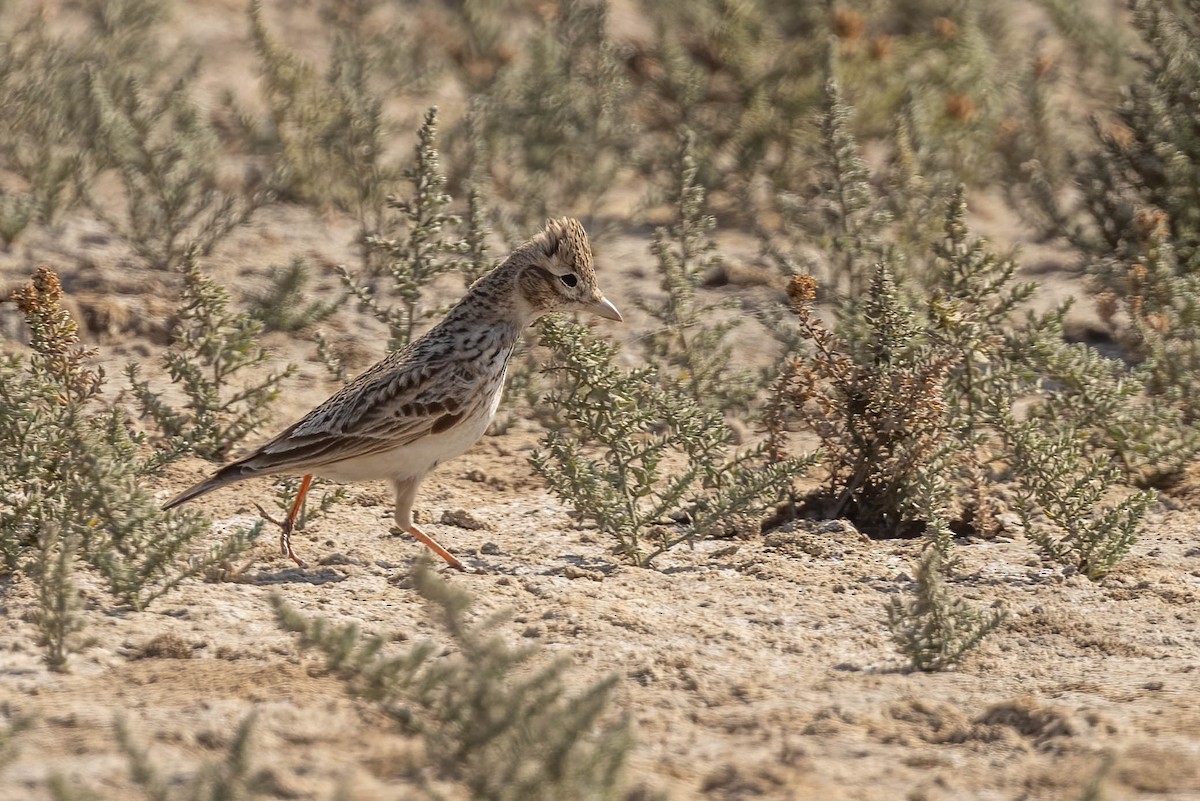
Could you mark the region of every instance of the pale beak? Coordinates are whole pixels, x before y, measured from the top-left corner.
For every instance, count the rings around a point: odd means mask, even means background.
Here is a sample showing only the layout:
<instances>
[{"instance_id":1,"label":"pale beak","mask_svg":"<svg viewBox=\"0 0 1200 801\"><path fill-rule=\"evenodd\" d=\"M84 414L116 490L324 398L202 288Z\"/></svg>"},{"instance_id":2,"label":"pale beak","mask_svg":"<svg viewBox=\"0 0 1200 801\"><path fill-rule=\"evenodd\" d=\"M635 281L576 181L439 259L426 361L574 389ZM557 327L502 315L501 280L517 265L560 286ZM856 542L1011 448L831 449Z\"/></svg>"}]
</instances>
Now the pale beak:
<instances>
[{"instance_id":1,"label":"pale beak","mask_svg":"<svg viewBox=\"0 0 1200 801\"><path fill-rule=\"evenodd\" d=\"M603 318L619 322L623 320L622 316L613 304L606 298L602 296L598 300L586 305L585 309Z\"/></svg>"}]
</instances>

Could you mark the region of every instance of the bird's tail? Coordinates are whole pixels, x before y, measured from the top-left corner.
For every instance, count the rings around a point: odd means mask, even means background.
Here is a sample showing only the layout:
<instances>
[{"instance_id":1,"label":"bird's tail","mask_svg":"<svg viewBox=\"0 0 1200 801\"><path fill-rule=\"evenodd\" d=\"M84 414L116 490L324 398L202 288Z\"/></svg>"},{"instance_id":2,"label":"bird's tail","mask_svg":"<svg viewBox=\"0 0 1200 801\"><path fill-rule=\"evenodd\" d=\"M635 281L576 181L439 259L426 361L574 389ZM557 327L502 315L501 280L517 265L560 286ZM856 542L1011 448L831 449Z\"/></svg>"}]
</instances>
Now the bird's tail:
<instances>
[{"instance_id":1,"label":"bird's tail","mask_svg":"<svg viewBox=\"0 0 1200 801\"><path fill-rule=\"evenodd\" d=\"M229 484L259 475L263 475L262 471L256 469L248 465L243 461L237 461L223 467L208 478L194 485L171 499L163 505L162 510L168 510Z\"/></svg>"}]
</instances>

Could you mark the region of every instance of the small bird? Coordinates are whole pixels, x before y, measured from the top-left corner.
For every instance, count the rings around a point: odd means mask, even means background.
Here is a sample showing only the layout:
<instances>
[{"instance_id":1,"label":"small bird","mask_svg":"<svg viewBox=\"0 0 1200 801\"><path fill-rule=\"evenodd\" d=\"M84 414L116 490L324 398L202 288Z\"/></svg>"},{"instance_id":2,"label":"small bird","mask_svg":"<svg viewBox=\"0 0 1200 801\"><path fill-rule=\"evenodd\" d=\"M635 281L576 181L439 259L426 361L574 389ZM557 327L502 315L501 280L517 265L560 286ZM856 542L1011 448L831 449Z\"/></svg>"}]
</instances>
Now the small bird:
<instances>
[{"instance_id":1,"label":"small bird","mask_svg":"<svg viewBox=\"0 0 1200 801\"><path fill-rule=\"evenodd\" d=\"M542 231L516 249L503 263L477 280L443 320L418 339L385 357L290 427L248 455L221 468L210 477L172 498L163 508L170 509L226 485L253 477L283 474L302 475L299 491L287 517L281 521L281 551L302 567L289 539L314 475L340 482L390 479L396 495L394 522L459 570L466 569L460 561L414 524L412 510L419 483L440 463L460 455L481 438L497 411L509 359L522 331L545 313L580 310L619 322L623 317L598 288L587 234L578 220L550 219Z\"/></svg>"}]
</instances>

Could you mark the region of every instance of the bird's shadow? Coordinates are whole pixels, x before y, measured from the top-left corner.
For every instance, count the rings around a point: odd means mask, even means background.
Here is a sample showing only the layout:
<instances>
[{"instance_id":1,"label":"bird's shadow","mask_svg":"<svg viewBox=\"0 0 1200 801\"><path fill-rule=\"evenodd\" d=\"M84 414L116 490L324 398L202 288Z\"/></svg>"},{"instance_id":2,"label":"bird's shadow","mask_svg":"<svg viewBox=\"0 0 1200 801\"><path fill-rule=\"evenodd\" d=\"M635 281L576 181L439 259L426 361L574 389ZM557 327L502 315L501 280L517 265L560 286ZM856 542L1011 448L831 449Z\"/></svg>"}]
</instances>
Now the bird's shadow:
<instances>
[{"instance_id":1,"label":"bird's shadow","mask_svg":"<svg viewBox=\"0 0 1200 801\"><path fill-rule=\"evenodd\" d=\"M321 568L313 570L299 567L293 567L273 572L259 572L250 579L250 583L261 585L293 584L306 583L314 585L320 585L344 581L348 576L329 568Z\"/></svg>"}]
</instances>

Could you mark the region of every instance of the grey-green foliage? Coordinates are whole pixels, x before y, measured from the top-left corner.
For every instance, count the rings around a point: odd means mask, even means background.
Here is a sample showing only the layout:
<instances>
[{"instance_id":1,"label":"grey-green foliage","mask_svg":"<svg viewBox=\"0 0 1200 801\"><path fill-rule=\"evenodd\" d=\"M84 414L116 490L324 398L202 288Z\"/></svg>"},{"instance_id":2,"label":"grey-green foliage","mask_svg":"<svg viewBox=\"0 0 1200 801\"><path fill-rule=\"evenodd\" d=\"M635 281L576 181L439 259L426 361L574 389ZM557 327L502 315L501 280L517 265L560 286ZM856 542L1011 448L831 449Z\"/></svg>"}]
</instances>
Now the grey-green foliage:
<instances>
[{"instance_id":1,"label":"grey-green foliage","mask_svg":"<svg viewBox=\"0 0 1200 801\"><path fill-rule=\"evenodd\" d=\"M79 600L73 573L81 563L100 574L114 598L140 609L187 578L248 547L257 530L236 532L206 552L197 552L196 542L209 528L195 512L162 513L142 482L156 464L144 458L122 412L100 401L105 374L91 362L93 352L80 346L74 323L60 305L62 290L53 271L41 267L30 284L13 295L30 325L32 352L28 358L11 357L0 370L0 537L6 569L26 571L39 586L38 621L51 666L61 668L80 638Z\"/></svg>"},{"instance_id":2,"label":"grey-green foliage","mask_svg":"<svg viewBox=\"0 0 1200 801\"><path fill-rule=\"evenodd\" d=\"M327 667L345 681L349 690L378 704L405 730L420 736L438 777L452 782L471 798L483 801L556 801L560 799L596 800L625 798L621 773L632 743L627 722L606 712L617 677L609 677L575 692L568 692L567 663L561 659L545 661L534 647L513 648L497 630L498 618L471 620L469 595L438 578L424 563L418 563L411 577L430 614L448 638L446 645L419 642L398 653L390 653L384 636L363 636L355 624L335 626L320 618L307 618L275 595L271 599L280 627L299 635L300 646L325 654ZM427 797L438 798L425 772L418 780Z\"/></svg>"},{"instance_id":3,"label":"grey-green foliage","mask_svg":"<svg viewBox=\"0 0 1200 801\"><path fill-rule=\"evenodd\" d=\"M119 93L111 87L112 78L90 69L87 75L95 132L94 156L99 170L114 169L123 189L118 203L92 196L91 187L82 187L91 210L111 227L153 268L170 269L180 266L189 250L207 254L235 228L247 221L258 206L270 199L269 193L244 180L236 191L227 191L220 165L223 153L215 128L190 95L199 62L161 89L146 80L128 76L118 83Z\"/></svg>"},{"instance_id":4,"label":"grey-green foliage","mask_svg":"<svg viewBox=\"0 0 1200 801\"><path fill-rule=\"evenodd\" d=\"M168 449L176 453L189 451L208 459L222 459L232 447L271 418L271 406L280 392L281 382L295 372L295 364L253 379L246 376L272 359L258 344L263 324L246 313L235 313L229 309L229 293L203 274L191 253L182 272L183 284L181 293L178 324L174 328L171 345L163 357L163 366L170 379L182 391L185 399L179 407L151 388L150 381L140 380L140 366L131 362L126 369L131 391L143 415L157 427Z\"/></svg>"},{"instance_id":5,"label":"grey-green foliage","mask_svg":"<svg viewBox=\"0 0 1200 801\"><path fill-rule=\"evenodd\" d=\"M58 522L62 517L62 504L49 499L45 505L59 507L48 511L47 518L36 533L36 549L25 549L32 552L32 557L24 566L24 571L31 575L38 587L38 606L32 613L39 632L39 644L44 648L44 661L51 670L65 671L70 654L82 650L89 642L80 636L85 628L85 623L80 614L83 608L83 602L75 577L75 563L80 551L82 536L79 531L70 528L66 529Z\"/></svg>"},{"instance_id":6,"label":"grey-green foliage","mask_svg":"<svg viewBox=\"0 0 1200 801\"><path fill-rule=\"evenodd\" d=\"M851 124L853 110L844 100L834 70L833 55L829 59L819 118L821 171L814 185L802 191L784 190L776 196L776 205L783 227L778 235L761 237L764 250L787 274L806 273L816 276L823 289L842 299L840 307L848 317L853 317L854 299L865 296L877 263L886 258L899 258L884 240L884 230L893 219L887 206L875 193L870 183L871 173L858 151ZM821 252L820 262L811 255L814 244ZM899 265L893 264L893 271L900 274Z\"/></svg>"},{"instance_id":7,"label":"grey-green foliage","mask_svg":"<svg viewBox=\"0 0 1200 801\"><path fill-rule=\"evenodd\" d=\"M270 287L264 292L252 295L249 300L252 315L262 322L264 331L295 332L309 327L326 319L340 307L345 297L339 297L331 301L310 301L307 288L311 278L311 268L303 258L296 257L286 266L272 266L269 275Z\"/></svg>"},{"instance_id":8,"label":"grey-green foliage","mask_svg":"<svg viewBox=\"0 0 1200 801\"><path fill-rule=\"evenodd\" d=\"M175 775L175 766L170 766L169 772L155 761L144 746L139 745L126 722L119 718L115 724L117 741L125 757L133 783L146 801L249 801L249 799L274 797L268 771L254 768L252 761L253 731L256 715L252 712L241 721L233 733L227 751L220 760L202 765L196 773L181 782Z\"/></svg>"},{"instance_id":9,"label":"grey-green foliage","mask_svg":"<svg viewBox=\"0 0 1200 801\"><path fill-rule=\"evenodd\" d=\"M388 350L396 350L413 340L419 324L433 312L422 303L429 282L459 265L455 256L463 250L460 242L448 238L448 229L458 226L459 218L449 212L450 197L445 191L446 178L441 171L436 143L438 109L430 108L419 131L414 164L404 170L404 175L413 188L411 198L389 197L386 205L398 213L394 220L386 220L380 231L366 236L365 243L369 256L368 265L356 275L339 266L339 275L358 303L389 327ZM395 300L387 306L382 297Z\"/></svg>"},{"instance_id":10,"label":"grey-green foliage","mask_svg":"<svg viewBox=\"0 0 1200 801\"><path fill-rule=\"evenodd\" d=\"M733 454L730 432L718 411L704 408L695 398L662 384L648 368L626 371L616 363L617 347L591 337L586 327L552 318L541 325L542 342L553 354L547 369L553 382L548 399L563 417L564 428L549 432L531 459L537 471L578 520L593 520L602 531L616 540L618 552L635 565L646 566L655 557L679 543L735 533L753 525L764 509L784 495L791 475L804 465L788 459L768 463L761 448Z\"/></svg>"},{"instance_id":11,"label":"grey-green foliage","mask_svg":"<svg viewBox=\"0 0 1200 801\"><path fill-rule=\"evenodd\" d=\"M818 188L835 235L826 241L830 262L853 274L874 263L875 279L861 297L840 300L836 332L825 328L808 307L816 295L811 277L793 278L796 329L777 325L788 352L765 415L776 453L785 453L788 421L797 417L821 437L828 478L826 488L808 501L827 515L846 512L869 524L933 525L924 498L938 496L950 517L982 534L995 533L1003 510L994 489L1008 470L1020 486L1043 487L1032 501L1051 522L1028 516L1031 538L1047 543L1075 539L1093 544L1046 548L1054 558L1078 565L1090 560L1076 551L1096 551L1106 570L1121 556L1146 507L1140 499L1116 508L1100 504L1103 494L1121 480L1153 480L1156 470L1174 472L1189 458L1196 440L1175 412L1156 400L1151 376L1101 356L1086 345L1065 343L1061 324L1067 308L1017 319L1035 287L1016 282L1017 261L970 237L965 224L965 193L961 187L947 199L942 236L918 251L896 246L897 237L927 238L906 225L891 227L846 123L850 113L830 79L823 113L828 174ZM1019 404L1029 434L1016 454L1012 417ZM1115 463L1124 469L1089 472L1088 465ZM1074 530L1060 510L1073 511ZM1064 453L1074 454L1075 466L1063 462ZM1044 475L1048 465L1065 472Z\"/></svg>"},{"instance_id":12,"label":"grey-green foliage","mask_svg":"<svg viewBox=\"0 0 1200 801\"><path fill-rule=\"evenodd\" d=\"M526 57L503 69L477 107L481 115L480 127L494 175L497 199L505 204L523 230L529 230L548 217L569 214L586 217L596 213L635 144L629 110L629 89L617 50L607 31L608 7L606 0L565 0L556 6L556 14L525 42Z\"/></svg>"},{"instance_id":13,"label":"grey-green foliage","mask_svg":"<svg viewBox=\"0 0 1200 801\"><path fill-rule=\"evenodd\" d=\"M721 262L713 236L717 221L705 212L705 190L697 181L698 168L694 155L694 136L689 130L681 133L679 148L670 172L673 180L666 197L676 214L671 226L657 228L651 249L665 296L660 300L643 300L640 304L661 326L643 339L646 359L657 367L660 380L692 397L703 406L725 412L746 411L757 389L752 372L735 367L732 347L724 339L741 322L733 311L737 303L704 302L699 291L702 280Z\"/></svg>"},{"instance_id":14,"label":"grey-green foliage","mask_svg":"<svg viewBox=\"0 0 1200 801\"><path fill-rule=\"evenodd\" d=\"M1004 614L1000 611L983 612L973 607L964 600L953 595L945 583L943 549L932 547L927 549L916 566L914 597L906 599L894 596L886 606L888 625L895 643L916 670L939 671L957 663L1003 622Z\"/></svg>"},{"instance_id":15,"label":"grey-green foliage","mask_svg":"<svg viewBox=\"0 0 1200 801\"><path fill-rule=\"evenodd\" d=\"M645 60L651 68L637 71L637 109L646 126L642 136L653 145L655 133L670 133L686 126L697 134L696 153L702 184L740 197L752 182L765 176L779 186L790 184L803 164L801 138L796 135L795 120L800 119L816 104L820 94L819 78L822 43L828 33L827 8L815 3L730 2L726 0L698 0L686 3L659 3L651 0L640 5L653 26L654 36Z\"/></svg>"},{"instance_id":16,"label":"grey-green foliage","mask_svg":"<svg viewBox=\"0 0 1200 801\"><path fill-rule=\"evenodd\" d=\"M171 4L152 0L84 0L70 9L79 13L78 26L51 26L43 13L35 12L22 19L15 10L0 19L0 106L5 109L5 124L0 127L0 167L24 180L26 187L11 194L0 193L2 213L0 237L10 242L27 223L51 224L76 201L79 190L94 179L99 154L96 117L89 96L89 81L83 78L89 71L113 88L130 88L131 78L156 77L166 61L160 47L162 24Z\"/></svg>"},{"instance_id":17,"label":"grey-green foliage","mask_svg":"<svg viewBox=\"0 0 1200 801\"><path fill-rule=\"evenodd\" d=\"M148 748L140 744L125 720L119 717L114 724L116 741L124 757L135 794L124 798L136 798L148 801L245 801L278 797L272 790L273 783L268 772L253 766L253 731L256 715L253 711L241 721L233 733L226 752L221 758L201 765L198 770L185 777L179 777L178 764L166 765L151 755ZM60 775L52 775L47 783L53 801L93 801L99 797L90 784L68 780Z\"/></svg>"},{"instance_id":18,"label":"grey-green foliage","mask_svg":"<svg viewBox=\"0 0 1200 801\"><path fill-rule=\"evenodd\" d=\"M52 223L62 209L73 201L74 182L82 163L79 148L72 146L72 116L70 99L75 99L68 76L75 66L62 45L47 32L45 21L40 15L5 34L0 50L0 105L5 109L6 123L0 130L0 166L24 179L28 187L24 192L0 191L0 239L9 245L30 222Z\"/></svg>"},{"instance_id":19,"label":"grey-green foliage","mask_svg":"<svg viewBox=\"0 0 1200 801\"><path fill-rule=\"evenodd\" d=\"M296 524L297 529L303 531L308 523L325 515L339 503L344 502L349 496L348 488L341 485L330 486L331 482L315 476L302 505ZM273 486L277 505L284 510L290 510L298 491L301 480L298 476L281 476L274 477Z\"/></svg>"},{"instance_id":20,"label":"grey-green foliage","mask_svg":"<svg viewBox=\"0 0 1200 801\"><path fill-rule=\"evenodd\" d=\"M261 2L252 3L249 10L253 41L258 58L270 120L265 136L271 141L271 154L277 163L279 189L284 196L322 207L334 207L352 213L364 231L376 231L384 215L387 188L399 177L399 171L386 152L392 130L383 110L384 96L414 81L414 71L404 67L396 57L397 49L418 53L411 36L398 26L380 26L374 0L358 0L352 3L322 3L323 28L331 38L329 62L324 72L276 40L268 30Z\"/></svg>"},{"instance_id":21,"label":"grey-green foliage","mask_svg":"<svg viewBox=\"0 0 1200 801\"><path fill-rule=\"evenodd\" d=\"M1200 213L1196 188L1200 183L1200 134L1196 124L1194 96L1200 84L1200 9L1194 3L1141 0L1134 4L1133 23L1145 46L1136 51L1141 72L1125 86L1113 120L1095 121L1096 148L1078 161L1076 172L1083 199L1078 208L1064 210L1049 191L1041 195L1050 216L1082 254L1087 268L1102 288L1101 311L1130 357L1140 362L1147 390L1155 402L1179 410L1184 423L1193 427L1200 418L1196 377L1200 372L1200 303ZM1189 457L1197 451L1192 442Z\"/></svg>"},{"instance_id":22,"label":"grey-green foliage","mask_svg":"<svg viewBox=\"0 0 1200 801\"><path fill-rule=\"evenodd\" d=\"M1110 490L1119 477L1119 472L1109 459L1089 451L1074 430L1063 433L1047 431L1036 421L1017 421L1009 417L1002 424L1012 455L1012 468L1017 480L1018 509L1025 534L1057 562L1072 565L1091 579L1098 579L1111 570L1133 545L1146 512L1156 496L1151 491L1137 491L1118 501L1106 501Z\"/></svg>"}]
</instances>

